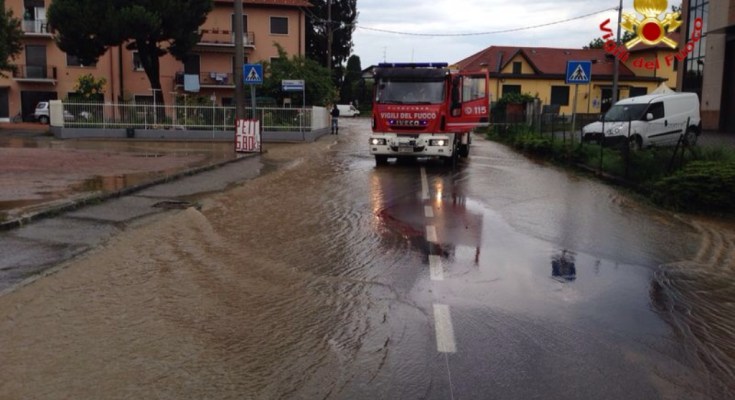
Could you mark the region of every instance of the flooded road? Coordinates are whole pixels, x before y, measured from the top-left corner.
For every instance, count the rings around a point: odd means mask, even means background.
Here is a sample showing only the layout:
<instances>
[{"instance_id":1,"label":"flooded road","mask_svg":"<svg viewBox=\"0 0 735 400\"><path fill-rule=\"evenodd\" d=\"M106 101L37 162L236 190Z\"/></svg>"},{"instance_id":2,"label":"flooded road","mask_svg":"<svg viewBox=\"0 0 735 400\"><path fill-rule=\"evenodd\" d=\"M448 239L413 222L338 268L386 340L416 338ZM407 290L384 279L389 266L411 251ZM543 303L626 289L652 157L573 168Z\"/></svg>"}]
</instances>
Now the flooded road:
<instances>
[{"instance_id":1,"label":"flooded road","mask_svg":"<svg viewBox=\"0 0 735 400\"><path fill-rule=\"evenodd\" d=\"M176 210L145 219L55 273L0 297L0 398L383 399L727 399L735 392L735 321L733 279L734 227L656 211L605 185L527 160L500 145L476 138L470 159L453 172L432 161L376 168L366 149L369 121L344 121L340 137L329 136L313 144L272 146L262 160L272 171L237 187L199 199L201 209Z\"/></svg>"},{"instance_id":2,"label":"flooded road","mask_svg":"<svg viewBox=\"0 0 735 400\"><path fill-rule=\"evenodd\" d=\"M236 158L230 143L133 141L111 140L58 140L48 137L12 137L0 137L0 223L18 218L25 214L36 212L77 199L98 195L105 195L167 177L195 168L200 168Z\"/></svg>"}]
</instances>

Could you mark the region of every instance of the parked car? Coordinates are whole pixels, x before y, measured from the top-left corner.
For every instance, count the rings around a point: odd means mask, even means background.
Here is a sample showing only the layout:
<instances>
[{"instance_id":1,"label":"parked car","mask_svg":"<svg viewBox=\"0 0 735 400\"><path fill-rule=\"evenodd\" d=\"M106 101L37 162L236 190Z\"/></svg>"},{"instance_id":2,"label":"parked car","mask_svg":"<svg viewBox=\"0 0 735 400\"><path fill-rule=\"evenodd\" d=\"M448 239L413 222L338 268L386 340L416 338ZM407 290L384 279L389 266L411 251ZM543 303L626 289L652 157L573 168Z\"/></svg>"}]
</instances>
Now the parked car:
<instances>
[{"instance_id":1,"label":"parked car","mask_svg":"<svg viewBox=\"0 0 735 400\"><path fill-rule=\"evenodd\" d=\"M694 145L701 131L700 104L696 93L669 93L667 94L655 94L633 97L622 100L613 105L600 121L586 125L583 129L583 139L587 141L601 142L605 145L613 145L627 142L632 149L639 149L644 147L673 145L677 144L682 136L687 144Z\"/></svg>"},{"instance_id":2,"label":"parked car","mask_svg":"<svg viewBox=\"0 0 735 400\"><path fill-rule=\"evenodd\" d=\"M360 111L356 109L353 105L349 104L337 104L337 107L340 112L340 117L354 117L359 116L360 112Z\"/></svg>"},{"instance_id":3,"label":"parked car","mask_svg":"<svg viewBox=\"0 0 735 400\"><path fill-rule=\"evenodd\" d=\"M38 103L35 109L33 116L34 120L43 124L49 124L50 120L49 102L43 101ZM64 121L75 121L75 116L67 110L63 109ZM83 111L79 113L79 117L85 120L89 119L91 115L88 111Z\"/></svg>"}]
</instances>

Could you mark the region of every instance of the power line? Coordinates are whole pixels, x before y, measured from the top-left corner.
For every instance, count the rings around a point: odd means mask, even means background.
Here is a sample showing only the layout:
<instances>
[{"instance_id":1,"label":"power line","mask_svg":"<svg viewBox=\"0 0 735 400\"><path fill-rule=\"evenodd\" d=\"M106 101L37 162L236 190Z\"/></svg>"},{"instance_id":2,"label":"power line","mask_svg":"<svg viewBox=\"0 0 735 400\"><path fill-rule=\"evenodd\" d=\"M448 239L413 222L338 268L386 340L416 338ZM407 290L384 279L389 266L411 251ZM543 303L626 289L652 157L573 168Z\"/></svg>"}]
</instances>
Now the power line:
<instances>
[{"instance_id":1,"label":"power line","mask_svg":"<svg viewBox=\"0 0 735 400\"><path fill-rule=\"evenodd\" d=\"M564 23L589 17L595 15L610 11L617 10L617 7L602 10L579 16L562 20L536 25L495 31L468 33L417 33L396 31L362 26L357 24L351 24L358 29L401 35L431 37L449 37L472 36L490 35L528 30Z\"/></svg>"}]
</instances>

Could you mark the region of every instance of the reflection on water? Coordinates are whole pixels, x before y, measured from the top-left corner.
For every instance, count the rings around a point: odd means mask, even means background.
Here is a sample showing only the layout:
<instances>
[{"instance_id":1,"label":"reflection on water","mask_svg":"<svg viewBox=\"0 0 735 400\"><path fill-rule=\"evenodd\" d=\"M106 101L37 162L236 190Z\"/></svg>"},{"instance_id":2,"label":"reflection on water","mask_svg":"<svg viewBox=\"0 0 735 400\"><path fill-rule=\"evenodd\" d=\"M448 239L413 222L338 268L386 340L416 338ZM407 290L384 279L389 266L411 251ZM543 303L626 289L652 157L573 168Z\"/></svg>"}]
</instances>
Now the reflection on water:
<instances>
[{"instance_id":1,"label":"reflection on water","mask_svg":"<svg viewBox=\"0 0 735 400\"><path fill-rule=\"evenodd\" d=\"M552 276L563 281L574 281L576 278L575 255L574 253L567 250L562 250L561 254L554 255L551 262L552 266Z\"/></svg>"},{"instance_id":2,"label":"reflection on water","mask_svg":"<svg viewBox=\"0 0 735 400\"><path fill-rule=\"evenodd\" d=\"M68 140L62 141L44 137L36 138L12 138L0 138L0 150L4 150L5 163L0 163L0 184L13 189L3 191L4 198L0 199L0 210L6 218L12 218L50 206L63 200L98 193L112 193L175 174L193 168L210 165L238 157L230 143L190 142L163 142L100 140Z\"/></svg>"}]
</instances>

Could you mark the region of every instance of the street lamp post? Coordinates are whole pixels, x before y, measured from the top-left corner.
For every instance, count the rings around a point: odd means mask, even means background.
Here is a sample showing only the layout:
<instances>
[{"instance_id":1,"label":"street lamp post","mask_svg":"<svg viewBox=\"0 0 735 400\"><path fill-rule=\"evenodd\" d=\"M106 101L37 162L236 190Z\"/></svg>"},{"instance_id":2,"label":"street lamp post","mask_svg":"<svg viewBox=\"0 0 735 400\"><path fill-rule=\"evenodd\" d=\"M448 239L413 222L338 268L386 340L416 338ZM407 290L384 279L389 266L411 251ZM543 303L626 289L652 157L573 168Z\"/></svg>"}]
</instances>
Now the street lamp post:
<instances>
[{"instance_id":1,"label":"street lamp post","mask_svg":"<svg viewBox=\"0 0 735 400\"><path fill-rule=\"evenodd\" d=\"M617 56L614 58L613 71L612 101L611 104L615 104L618 100L618 91L619 69L619 59ZM619 4L618 13L618 20L616 42L617 46L620 46L621 42L620 38L621 34L622 5L622 0L620 0Z\"/></svg>"}]
</instances>

